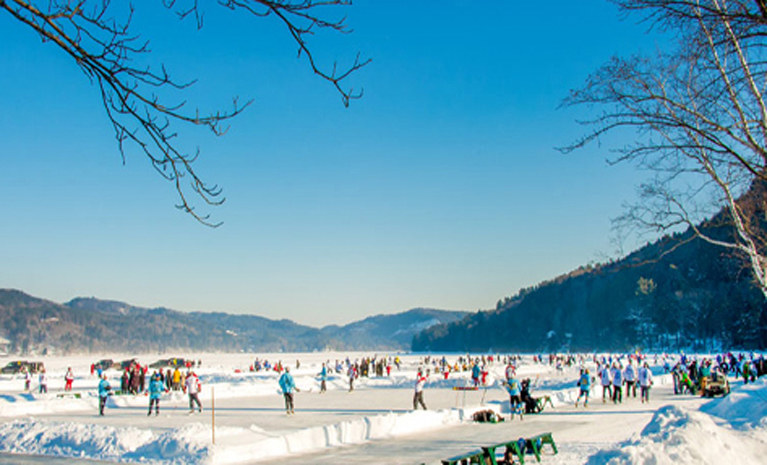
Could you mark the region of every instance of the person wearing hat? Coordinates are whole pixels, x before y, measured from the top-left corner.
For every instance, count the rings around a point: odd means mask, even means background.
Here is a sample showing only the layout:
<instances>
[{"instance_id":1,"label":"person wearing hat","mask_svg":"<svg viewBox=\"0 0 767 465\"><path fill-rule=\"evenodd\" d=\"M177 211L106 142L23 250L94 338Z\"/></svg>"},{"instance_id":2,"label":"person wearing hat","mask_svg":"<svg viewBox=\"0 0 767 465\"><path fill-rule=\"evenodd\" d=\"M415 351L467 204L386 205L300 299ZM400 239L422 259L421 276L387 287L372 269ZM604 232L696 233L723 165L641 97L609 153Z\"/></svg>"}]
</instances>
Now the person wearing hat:
<instances>
[{"instance_id":1,"label":"person wearing hat","mask_svg":"<svg viewBox=\"0 0 767 465\"><path fill-rule=\"evenodd\" d=\"M294 379L290 373L289 367L285 366L282 374L279 379L279 385L283 393L285 399L286 413L289 414L294 414L294 391L300 391L295 385Z\"/></svg>"},{"instance_id":2,"label":"person wearing hat","mask_svg":"<svg viewBox=\"0 0 767 465\"><path fill-rule=\"evenodd\" d=\"M585 397L584 404L585 407L588 407L589 394L590 392L592 379L587 368L581 370L580 378L577 383L580 389L579 395L575 402L575 407L578 407L579 402L582 397Z\"/></svg>"},{"instance_id":3,"label":"person wearing hat","mask_svg":"<svg viewBox=\"0 0 767 465\"><path fill-rule=\"evenodd\" d=\"M147 416L151 416L153 404L155 408L155 414L159 416L159 404L160 398L162 393L167 391L165 384L160 378L159 373L154 373L151 380L149 384L149 396L150 400L148 413Z\"/></svg>"},{"instance_id":4,"label":"person wearing hat","mask_svg":"<svg viewBox=\"0 0 767 465\"><path fill-rule=\"evenodd\" d=\"M638 381L640 385L640 395L642 403L649 402L649 395L650 389L653 383L652 377L652 373L646 361L643 366L639 369L638 376Z\"/></svg>"},{"instance_id":5,"label":"person wearing hat","mask_svg":"<svg viewBox=\"0 0 767 465\"><path fill-rule=\"evenodd\" d=\"M104 410L108 396L110 395L111 387L107 379L107 374L102 372L101 379L98 385L99 407L99 415L104 417Z\"/></svg>"},{"instance_id":6,"label":"person wearing hat","mask_svg":"<svg viewBox=\"0 0 767 465\"><path fill-rule=\"evenodd\" d=\"M423 391L427 378L423 375L421 370L419 369L416 377L415 390L413 401L413 409L416 411L419 403L422 406L424 410L427 410L427 407L424 401L423 396Z\"/></svg>"},{"instance_id":7,"label":"person wearing hat","mask_svg":"<svg viewBox=\"0 0 767 465\"><path fill-rule=\"evenodd\" d=\"M200 413L202 412L202 407L198 395L201 389L201 384L196 374L192 370L187 376L185 382L187 392L189 396L189 404L190 414L194 412L194 404L196 403Z\"/></svg>"}]
</instances>

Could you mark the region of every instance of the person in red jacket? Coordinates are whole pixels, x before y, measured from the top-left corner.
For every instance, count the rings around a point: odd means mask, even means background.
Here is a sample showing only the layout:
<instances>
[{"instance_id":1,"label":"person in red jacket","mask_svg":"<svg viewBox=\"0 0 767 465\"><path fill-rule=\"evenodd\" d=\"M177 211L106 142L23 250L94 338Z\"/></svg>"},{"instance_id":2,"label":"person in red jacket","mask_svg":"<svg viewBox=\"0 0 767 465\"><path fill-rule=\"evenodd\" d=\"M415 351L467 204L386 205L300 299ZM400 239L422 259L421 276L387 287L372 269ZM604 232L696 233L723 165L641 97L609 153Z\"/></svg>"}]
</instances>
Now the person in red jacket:
<instances>
[{"instance_id":1,"label":"person in red jacket","mask_svg":"<svg viewBox=\"0 0 767 465\"><path fill-rule=\"evenodd\" d=\"M422 409L427 410L427 407L424 401L423 396L423 391L427 378L423 375L421 370L419 370L416 377L415 390L413 401L414 410L417 410L419 404L424 408Z\"/></svg>"},{"instance_id":2,"label":"person in red jacket","mask_svg":"<svg viewBox=\"0 0 767 465\"><path fill-rule=\"evenodd\" d=\"M71 367L68 367L67 371L65 375L65 391L71 391L72 389L72 385L74 378L74 376Z\"/></svg>"}]
</instances>

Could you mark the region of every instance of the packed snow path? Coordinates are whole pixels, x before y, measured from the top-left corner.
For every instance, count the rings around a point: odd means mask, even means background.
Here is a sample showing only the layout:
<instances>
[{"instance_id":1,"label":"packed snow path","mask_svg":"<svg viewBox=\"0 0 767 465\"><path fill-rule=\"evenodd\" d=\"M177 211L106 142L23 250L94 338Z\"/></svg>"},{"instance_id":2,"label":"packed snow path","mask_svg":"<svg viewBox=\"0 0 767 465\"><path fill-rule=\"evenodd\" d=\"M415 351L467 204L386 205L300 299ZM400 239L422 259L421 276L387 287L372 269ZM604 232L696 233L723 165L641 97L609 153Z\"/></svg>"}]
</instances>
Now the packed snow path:
<instances>
[{"instance_id":1,"label":"packed snow path","mask_svg":"<svg viewBox=\"0 0 767 465\"><path fill-rule=\"evenodd\" d=\"M506 421L497 424L477 423L460 424L429 432L410 435L392 440L371 441L357 446L329 449L316 453L287 457L260 463L297 465L309 463L323 465L344 463L437 464L443 459L487 445L546 432L552 432L560 453L556 456L546 455L542 460L542 464L567 465L585 462L590 455L639 433L652 418L656 410L663 405L674 404L696 409L706 401L697 397L673 395L673 390L668 386L653 388L651 404L641 404L638 398L625 399L622 404L615 405L611 402L603 404L599 395L593 399L588 408L563 405L554 408L548 407L541 414L525 416L521 421L517 418L510 421L505 413ZM496 401L506 407L506 397L498 389L489 392L490 406ZM436 391L427 391L427 400L441 397Z\"/></svg>"}]
</instances>

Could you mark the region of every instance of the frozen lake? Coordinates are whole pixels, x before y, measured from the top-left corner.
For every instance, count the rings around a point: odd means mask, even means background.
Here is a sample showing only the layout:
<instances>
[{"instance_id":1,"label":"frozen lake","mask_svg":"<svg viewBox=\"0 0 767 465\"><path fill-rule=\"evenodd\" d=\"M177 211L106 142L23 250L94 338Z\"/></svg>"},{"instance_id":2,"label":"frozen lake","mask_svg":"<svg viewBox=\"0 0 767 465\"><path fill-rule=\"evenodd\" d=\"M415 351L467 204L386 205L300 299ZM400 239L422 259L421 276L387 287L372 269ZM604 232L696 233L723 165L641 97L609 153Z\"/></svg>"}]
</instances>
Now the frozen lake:
<instances>
[{"instance_id":1,"label":"frozen lake","mask_svg":"<svg viewBox=\"0 0 767 465\"><path fill-rule=\"evenodd\" d=\"M316 376L322 361L346 357L342 354L265 354L258 357L291 362L299 392L295 395L296 415L285 415L282 396L278 393L276 373L248 373L248 365L255 355L199 355L203 365L198 371L203 381L203 414L188 415L187 399L179 392L162 399L160 416L146 417L148 400L143 396L119 396L112 399L104 417L96 415L95 381L87 369L92 358L45 360L51 380L51 392L46 396L21 394L22 380L16 377L0 377L0 388L9 395L0 398L0 450L59 456L55 462L48 458L0 455L0 463L92 464L97 462L59 457L69 455L105 460L164 464L197 463L335 464L340 463L430 463L485 445L552 431L560 453L543 459L548 464L584 463L596 452L618 448L631 439L642 439L648 423L664 421L657 415L692 415L680 425L697 425L700 408L713 402L699 397L674 395L666 377L657 377L650 404L641 404L637 398L626 399L622 404L601 403L601 389L593 391L597 399L586 409L573 407L577 367L560 369L525 358L518 367L520 377L530 377L536 384L533 395L552 395L556 408L548 407L543 413L508 422L508 397L498 384L506 365L495 363L488 366L488 388L464 393L452 388L468 384L469 372L430 375L424 395L429 411L412 411L413 382L416 368L427 365L416 355L402 356L402 368L389 376L358 379L353 392L349 392L347 375L330 375L328 392L320 395ZM752 428L746 433L721 424L722 431L693 431L687 439L691 448L700 446L694 441L721 433L734 435L740 443L739 464L749 463L753 454L767 453L765 428ZM83 399L62 399L55 396L62 390L52 383L70 365L79 373L75 385ZM468 420L472 412L489 407L506 416L507 421L497 424L479 424ZM215 447L212 442L211 388L215 389ZM763 382L750 388L757 396L765 393ZM748 401L749 395L729 397ZM351 354L350 359L361 358L364 354ZM295 369L296 357L301 361L301 368ZM666 405L680 409L665 412Z\"/></svg>"}]
</instances>

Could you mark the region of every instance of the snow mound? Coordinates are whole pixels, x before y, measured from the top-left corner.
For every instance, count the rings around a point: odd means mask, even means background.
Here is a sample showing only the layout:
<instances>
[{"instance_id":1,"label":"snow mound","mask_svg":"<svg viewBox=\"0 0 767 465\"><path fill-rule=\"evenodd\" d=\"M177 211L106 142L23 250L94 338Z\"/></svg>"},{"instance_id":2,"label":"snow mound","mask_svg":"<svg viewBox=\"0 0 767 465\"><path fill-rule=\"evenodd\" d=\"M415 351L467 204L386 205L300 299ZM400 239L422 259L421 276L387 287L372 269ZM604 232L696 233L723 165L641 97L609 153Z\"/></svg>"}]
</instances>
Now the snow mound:
<instances>
[{"instance_id":1,"label":"snow mound","mask_svg":"<svg viewBox=\"0 0 767 465\"><path fill-rule=\"evenodd\" d=\"M308 428L279 436L273 436L257 432L247 442L239 439L231 444L217 444L213 464L230 464L246 461L250 462L315 451L323 449L362 443L372 440L398 437L440 428L453 424L458 424L466 417L467 412L456 410L443 410L441 411L415 411L402 414L391 413L382 415L370 416L334 424Z\"/></svg>"},{"instance_id":2,"label":"snow mound","mask_svg":"<svg viewBox=\"0 0 767 465\"><path fill-rule=\"evenodd\" d=\"M144 444L151 439L152 433L134 428L119 428L101 425L73 423L53 423L29 419L18 420L0 425L0 450L5 452L55 456L84 457L100 459L113 459L135 449L137 445Z\"/></svg>"},{"instance_id":3,"label":"snow mound","mask_svg":"<svg viewBox=\"0 0 767 465\"><path fill-rule=\"evenodd\" d=\"M230 464L278 457L353 444L358 444L375 439L393 438L431 430L461 423L473 413L473 409L434 411L416 411L399 414L391 413L360 418L335 424L313 427L284 434L269 433L260 428L216 428L216 445L211 445L211 430L209 426L198 423L160 432L129 427L121 428L104 425L43 421L32 419L18 420L0 425L0 452L73 457L121 462L137 462L161 465L193 465Z\"/></svg>"},{"instance_id":4,"label":"snow mound","mask_svg":"<svg viewBox=\"0 0 767 465\"><path fill-rule=\"evenodd\" d=\"M761 427L767 431L767 377L762 377L755 383L743 386L731 392L731 394L723 398L714 400L700 409L705 412L728 421L735 427Z\"/></svg>"},{"instance_id":5,"label":"snow mound","mask_svg":"<svg viewBox=\"0 0 767 465\"><path fill-rule=\"evenodd\" d=\"M211 463L209 446L211 435L211 428L198 423L189 425L176 429L170 430L156 436L153 435L139 447L122 455L129 461L144 461L148 458L164 464L194 464Z\"/></svg>"},{"instance_id":6,"label":"snow mound","mask_svg":"<svg viewBox=\"0 0 767 465\"><path fill-rule=\"evenodd\" d=\"M669 405L660 408L638 437L618 444L615 448L601 451L588 458L587 465L624 465L632 464L677 465L721 464L760 465L764 463L764 455L767 450L767 443L764 438L746 436L727 426L719 426L711 416L701 412L684 410L676 406Z\"/></svg>"}]
</instances>

